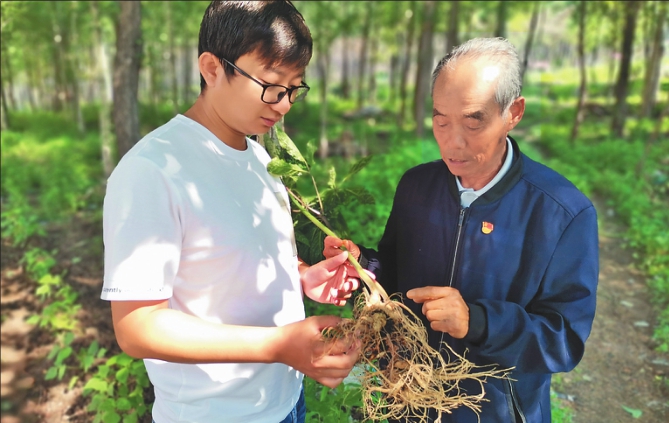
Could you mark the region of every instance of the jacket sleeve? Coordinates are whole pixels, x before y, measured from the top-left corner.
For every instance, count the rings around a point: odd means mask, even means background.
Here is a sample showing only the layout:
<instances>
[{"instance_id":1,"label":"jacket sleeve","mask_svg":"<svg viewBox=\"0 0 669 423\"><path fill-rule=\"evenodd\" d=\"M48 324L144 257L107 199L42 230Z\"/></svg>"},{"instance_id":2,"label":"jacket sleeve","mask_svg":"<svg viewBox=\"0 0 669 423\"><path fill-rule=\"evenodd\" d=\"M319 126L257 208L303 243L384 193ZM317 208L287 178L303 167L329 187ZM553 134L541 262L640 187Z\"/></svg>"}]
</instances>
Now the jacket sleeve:
<instances>
[{"instance_id":1,"label":"jacket sleeve","mask_svg":"<svg viewBox=\"0 0 669 423\"><path fill-rule=\"evenodd\" d=\"M533 299L524 307L516 303L482 299L474 302L482 308L486 318L485 336L477 342L464 342L479 354L504 367L514 366L520 372L547 373L566 372L572 370L583 357L585 342L590 333L595 314L597 285L599 268L597 221L595 209L592 205L575 216L562 233L542 279L539 289Z\"/></svg>"}]
</instances>

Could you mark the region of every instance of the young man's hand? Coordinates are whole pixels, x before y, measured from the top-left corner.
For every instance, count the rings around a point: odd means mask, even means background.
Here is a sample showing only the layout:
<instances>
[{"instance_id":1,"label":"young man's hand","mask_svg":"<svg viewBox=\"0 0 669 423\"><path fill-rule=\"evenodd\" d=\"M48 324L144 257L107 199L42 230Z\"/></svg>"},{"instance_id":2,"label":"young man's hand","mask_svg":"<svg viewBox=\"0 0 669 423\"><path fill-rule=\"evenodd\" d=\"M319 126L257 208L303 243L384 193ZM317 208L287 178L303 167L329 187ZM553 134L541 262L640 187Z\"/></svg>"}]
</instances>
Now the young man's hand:
<instances>
[{"instance_id":1,"label":"young man's hand","mask_svg":"<svg viewBox=\"0 0 669 423\"><path fill-rule=\"evenodd\" d=\"M339 254L333 256L311 266L300 264L302 285L305 294L314 301L342 306L346 304L347 299L351 297L353 291L359 288L360 284L357 273L353 268L346 265L348 253L339 250Z\"/></svg>"},{"instance_id":2,"label":"young man's hand","mask_svg":"<svg viewBox=\"0 0 669 423\"><path fill-rule=\"evenodd\" d=\"M323 254L325 258L329 258L339 254L343 250L339 247L345 247L347 251L351 253L356 260L359 260L361 253L359 247L350 240L342 240L336 237L332 236L327 236L324 240L324 247Z\"/></svg>"},{"instance_id":3,"label":"young man's hand","mask_svg":"<svg viewBox=\"0 0 669 423\"><path fill-rule=\"evenodd\" d=\"M347 377L358 359L360 351L360 344L349 338L339 339L326 342L323 338L322 331L327 328L336 326L342 319L334 316L312 316L302 321L291 324L279 328L279 340L276 346L276 352L277 360L292 367L309 377L330 388L335 388Z\"/></svg>"}]
</instances>

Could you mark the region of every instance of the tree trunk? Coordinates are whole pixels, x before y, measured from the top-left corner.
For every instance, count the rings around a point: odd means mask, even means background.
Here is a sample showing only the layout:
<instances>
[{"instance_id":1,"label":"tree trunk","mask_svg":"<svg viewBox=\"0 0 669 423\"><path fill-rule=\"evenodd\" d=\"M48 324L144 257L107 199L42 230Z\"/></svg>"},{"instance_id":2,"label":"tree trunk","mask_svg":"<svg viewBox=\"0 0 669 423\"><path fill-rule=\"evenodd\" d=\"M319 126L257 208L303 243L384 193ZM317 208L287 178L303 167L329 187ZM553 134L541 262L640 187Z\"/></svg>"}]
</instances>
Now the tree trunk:
<instances>
[{"instance_id":1,"label":"tree trunk","mask_svg":"<svg viewBox=\"0 0 669 423\"><path fill-rule=\"evenodd\" d=\"M425 130L424 119L426 114L425 103L429 94L431 79L433 56L433 33L435 17L435 11L436 3L433 1L426 1L423 5L422 28L419 43L419 51L418 68L416 74L416 79L414 95L414 119L416 123L416 136L423 137Z\"/></svg>"},{"instance_id":2,"label":"tree trunk","mask_svg":"<svg viewBox=\"0 0 669 423\"><path fill-rule=\"evenodd\" d=\"M171 92L171 100L173 113L177 114L179 110L179 94L178 87L177 64L174 30L174 24L173 7L171 2L165 2L166 12L166 20L168 39L169 69Z\"/></svg>"},{"instance_id":3,"label":"tree trunk","mask_svg":"<svg viewBox=\"0 0 669 423\"><path fill-rule=\"evenodd\" d=\"M408 27L405 42L403 60L401 74L401 80L399 89L400 93L400 107L397 118L398 122L398 127L402 129L406 113L406 103L408 95L408 88L407 86L412 53L416 21L416 2L410 2L410 13Z\"/></svg>"},{"instance_id":4,"label":"tree trunk","mask_svg":"<svg viewBox=\"0 0 669 423\"><path fill-rule=\"evenodd\" d=\"M79 68L78 52L72 54L72 45L78 46L77 17L75 3L71 3L70 26L71 36L65 37L66 42L64 43L67 53L66 67L67 71L66 76L67 76L68 84L71 88L70 102L79 133L84 135L85 131L85 126L81 106L79 76L80 73Z\"/></svg>"},{"instance_id":5,"label":"tree trunk","mask_svg":"<svg viewBox=\"0 0 669 423\"><path fill-rule=\"evenodd\" d=\"M322 47L318 53L317 62L317 69L319 74L320 90L320 114L319 119L320 123L319 136L319 157L323 159L327 158L329 154L329 141L327 137L327 118L328 114L327 95L327 82L329 62L328 50Z\"/></svg>"},{"instance_id":6,"label":"tree trunk","mask_svg":"<svg viewBox=\"0 0 669 423\"><path fill-rule=\"evenodd\" d=\"M634 37L638 12L641 3L636 1L625 1L625 24L623 32L622 53L618 78L615 89L615 96L616 102L612 122L612 132L619 137L623 137L625 123L627 111L627 99L629 83L631 59L632 58Z\"/></svg>"},{"instance_id":7,"label":"tree trunk","mask_svg":"<svg viewBox=\"0 0 669 423\"><path fill-rule=\"evenodd\" d=\"M458 35L459 9L459 1L455 0L450 0L450 8L449 21L448 28L446 32L446 54L449 54L453 48L459 44Z\"/></svg>"},{"instance_id":8,"label":"tree trunk","mask_svg":"<svg viewBox=\"0 0 669 423\"><path fill-rule=\"evenodd\" d=\"M499 37L506 38L506 31L507 11L508 7L507 2L502 0L503 1L498 1L497 16L497 23L495 31L495 37Z\"/></svg>"},{"instance_id":9,"label":"tree trunk","mask_svg":"<svg viewBox=\"0 0 669 423\"><path fill-rule=\"evenodd\" d=\"M667 2L660 2L655 27L650 55L649 59L646 63L642 101L641 117L651 117L653 108L656 102L660 76L661 63L664 47L662 38L667 11Z\"/></svg>"},{"instance_id":10,"label":"tree trunk","mask_svg":"<svg viewBox=\"0 0 669 423\"><path fill-rule=\"evenodd\" d=\"M5 43L1 43L0 48L1 48L2 70L2 74L5 78L7 85L4 89L3 93L6 102L5 107L15 110L17 109L16 101L13 94L13 89L14 85L13 78L13 70L11 64L9 52Z\"/></svg>"},{"instance_id":11,"label":"tree trunk","mask_svg":"<svg viewBox=\"0 0 669 423\"><path fill-rule=\"evenodd\" d=\"M23 63L25 67L26 73L28 80L28 86L26 90L28 102L31 110L34 111L38 110L39 107L37 98L39 97L38 89L39 85L38 81L35 75L35 66L31 65L33 57L31 52L24 50L22 55Z\"/></svg>"},{"instance_id":12,"label":"tree trunk","mask_svg":"<svg viewBox=\"0 0 669 423\"><path fill-rule=\"evenodd\" d=\"M65 71L65 54L63 46L63 36L59 21L60 17L60 2L52 2L52 24L53 38L55 45L53 50L54 56L54 69L55 75L54 79L55 87L53 102L53 106L56 111L60 111L62 110L67 99L67 95Z\"/></svg>"},{"instance_id":13,"label":"tree trunk","mask_svg":"<svg viewBox=\"0 0 669 423\"><path fill-rule=\"evenodd\" d=\"M193 101L192 84L193 57L192 52L193 51L190 46L187 45L182 47L183 60L182 61L183 65L182 86L182 98L181 96L182 103L190 104ZM195 47L195 51L198 49Z\"/></svg>"},{"instance_id":14,"label":"tree trunk","mask_svg":"<svg viewBox=\"0 0 669 423\"><path fill-rule=\"evenodd\" d=\"M357 90L358 94L357 101L357 108L360 109L363 105L365 96L364 93L364 83L366 72L366 65L368 53L369 41L369 36L371 28L374 2L366 2L366 12L362 34L361 47L359 59Z\"/></svg>"},{"instance_id":15,"label":"tree trunk","mask_svg":"<svg viewBox=\"0 0 669 423\"><path fill-rule=\"evenodd\" d=\"M637 164L635 171L637 178L643 178L644 176L645 163L650 152L652 145L656 142L659 137L663 121L669 114L669 96L668 94L667 102L655 122L655 126L653 131L651 135L647 138L642 156Z\"/></svg>"},{"instance_id":16,"label":"tree trunk","mask_svg":"<svg viewBox=\"0 0 669 423\"><path fill-rule=\"evenodd\" d=\"M376 81L376 65L378 57L379 37L371 35L370 40L371 46L369 55L368 78L368 99L369 103L374 104L376 103L377 86Z\"/></svg>"},{"instance_id":17,"label":"tree trunk","mask_svg":"<svg viewBox=\"0 0 669 423\"><path fill-rule=\"evenodd\" d=\"M403 39L401 31L395 31L395 39L393 49L392 47L389 63L389 89L387 103L394 105L396 101L397 95L399 76L400 57L399 52L400 48L399 46L403 45ZM393 5L391 22L395 24L400 22L404 13L404 2L394 2Z\"/></svg>"},{"instance_id":18,"label":"tree trunk","mask_svg":"<svg viewBox=\"0 0 669 423\"><path fill-rule=\"evenodd\" d=\"M96 47L95 74L97 83L99 87L99 107L98 112L99 128L101 143L101 157L104 179L107 180L113 171L114 163L112 155L113 139L111 131L110 106L111 99L109 94L111 83L108 70L108 62L104 47L104 43L102 39L102 32L100 22L98 1L90 2L90 7L92 20L94 43Z\"/></svg>"},{"instance_id":19,"label":"tree trunk","mask_svg":"<svg viewBox=\"0 0 669 423\"><path fill-rule=\"evenodd\" d=\"M524 56L521 77L521 84L524 80L524 77L527 70L530 54L533 43L534 36L536 31L538 21L540 5L540 1L535 1L533 5L533 9L531 17L530 26L525 46Z\"/></svg>"},{"instance_id":20,"label":"tree trunk","mask_svg":"<svg viewBox=\"0 0 669 423\"><path fill-rule=\"evenodd\" d=\"M138 91L139 73L142 49L141 38L141 3L137 1L120 1L120 12L116 26L116 52L114 64L113 93L114 91L113 116L114 128L117 142L119 158L123 156L140 138L138 108Z\"/></svg>"},{"instance_id":21,"label":"tree trunk","mask_svg":"<svg viewBox=\"0 0 669 423\"><path fill-rule=\"evenodd\" d=\"M341 84L341 94L344 99L350 99L350 94L349 59L349 45L350 45L348 37L343 36L341 41L342 45L342 53Z\"/></svg>"},{"instance_id":22,"label":"tree trunk","mask_svg":"<svg viewBox=\"0 0 669 423\"><path fill-rule=\"evenodd\" d=\"M586 0L581 0L579 7L579 12L578 49L578 53L580 77L579 95L577 104L574 124L572 129L571 138L572 143L574 144L578 135L579 128L584 118L584 105L586 94L587 80L585 58L584 48L585 40L585 33L586 11L587 9Z\"/></svg>"},{"instance_id":23,"label":"tree trunk","mask_svg":"<svg viewBox=\"0 0 669 423\"><path fill-rule=\"evenodd\" d=\"M350 97L349 55L350 42L346 34L342 34L341 41L342 50L341 53L342 57L341 80L341 94L344 99L349 99ZM349 2L342 2L343 17L344 21L350 19L349 14Z\"/></svg>"},{"instance_id":24,"label":"tree trunk","mask_svg":"<svg viewBox=\"0 0 669 423\"><path fill-rule=\"evenodd\" d=\"M0 114L0 129L4 130L10 128L10 119L8 110L7 105L7 101L5 93L5 86L4 81L0 81L0 99L1 103Z\"/></svg>"},{"instance_id":25,"label":"tree trunk","mask_svg":"<svg viewBox=\"0 0 669 423\"><path fill-rule=\"evenodd\" d=\"M609 61L608 76L607 80L609 85L608 96L609 100L609 104L615 102L615 80L616 66L618 62L615 57L617 52L618 45L620 38L620 27L621 27L619 15L621 9L625 8L625 3L619 3L624 6L620 7L618 2L613 2L609 13L613 29L611 30L613 31L610 48L611 54L609 54Z\"/></svg>"}]
</instances>

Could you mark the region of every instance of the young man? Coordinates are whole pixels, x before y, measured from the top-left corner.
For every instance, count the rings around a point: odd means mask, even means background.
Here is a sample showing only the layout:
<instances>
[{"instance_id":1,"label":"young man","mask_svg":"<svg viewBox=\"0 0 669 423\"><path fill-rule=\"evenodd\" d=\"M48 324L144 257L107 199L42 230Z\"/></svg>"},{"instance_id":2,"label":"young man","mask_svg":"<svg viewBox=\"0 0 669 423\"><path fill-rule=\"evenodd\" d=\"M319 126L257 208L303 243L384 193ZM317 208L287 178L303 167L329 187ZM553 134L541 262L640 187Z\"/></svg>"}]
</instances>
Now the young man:
<instances>
[{"instance_id":1,"label":"young man","mask_svg":"<svg viewBox=\"0 0 669 423\"><path fill-rule=\"evenodd\" d=\"M109 179L104 207L105 273L102 298L110 301L116 337L121 348L132 357L143 358L155 391L153 418L156 423L198 422L207 423L223 422L258 423L301 422L305 419L302 374L335 388L349 373L358 357L357 347L345 341L325 345L320 335L324 328L336 325L340 319L330 316L305 318L302 294L318 301L343 305L359 282L346 274L345 252L310 267L298 260L287 193L280 180L268 174L266 166L270 158L261 146L246 136L265 133L309 90L303 75L312 53L312 39L302 17L289 1L255 2L215 1L208 6L201 23L198 60L202 91L192 108L145 136L124 156Z\"/></svg>"},{"instance_id":2,"label":"young man","mask_svg":"<svg viewBox=\"0 0 669 423\"><path fill-rule=\"evenodd\" d=\"M432 347L439 348L445 342L476 365L497 365L501 368L515 367L508 379L488 379L479 417L465 406L442 416L442 423L550 423L550 374L570 371L581 361L594 318L598 275L598 241L596 212L591 202L560 174L526 157L508 134L521 121L526 103L521 94L520 62L513 46L503 38L471 39L440 61L433 74L433 131L442 159L407 170L398 185L392 209L377 252L362 248L362 258L388 292L401 292L416 315L423 315ZM335 257L342 240L327 238L324 255ZM470 394L480 394L480 387L465 382L460 386ZM348 240L348 249L360 257L360 250Z\"/></svg>"}]
</instances>

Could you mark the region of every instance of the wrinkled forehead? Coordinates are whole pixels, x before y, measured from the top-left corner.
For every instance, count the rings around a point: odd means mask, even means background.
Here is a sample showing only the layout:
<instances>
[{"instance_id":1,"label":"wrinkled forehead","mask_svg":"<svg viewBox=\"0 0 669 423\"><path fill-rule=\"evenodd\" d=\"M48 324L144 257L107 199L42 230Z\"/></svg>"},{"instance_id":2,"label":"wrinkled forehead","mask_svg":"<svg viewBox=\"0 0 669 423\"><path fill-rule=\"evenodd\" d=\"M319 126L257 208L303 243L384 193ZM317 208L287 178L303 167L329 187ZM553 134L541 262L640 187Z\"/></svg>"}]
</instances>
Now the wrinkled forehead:
<instances>
[{"instance_id":1,"label":"wrinkled forehead","mask_svg":"<svg viewBox=\"0 0 669 423\"><path fill-rule=\"evenodd\" d=\"M440 103L456 101L462 101L475 102L483 104L494 100L495 93L501 71L500 66L493 62L482 60L473 60L465 61L461 59L456 62L451 66L450 64L443 69L437 78L433 91L433 96L435 103Z\"/></svg>"}]
</instances>

